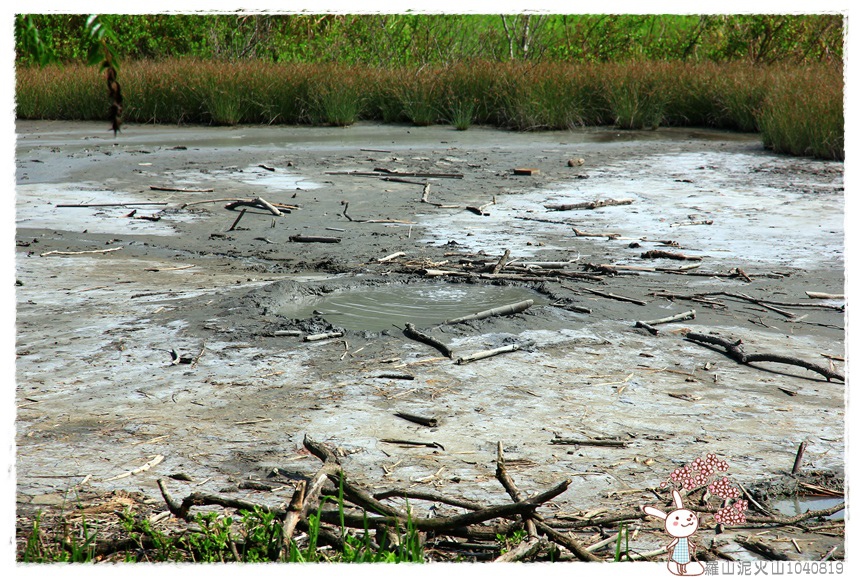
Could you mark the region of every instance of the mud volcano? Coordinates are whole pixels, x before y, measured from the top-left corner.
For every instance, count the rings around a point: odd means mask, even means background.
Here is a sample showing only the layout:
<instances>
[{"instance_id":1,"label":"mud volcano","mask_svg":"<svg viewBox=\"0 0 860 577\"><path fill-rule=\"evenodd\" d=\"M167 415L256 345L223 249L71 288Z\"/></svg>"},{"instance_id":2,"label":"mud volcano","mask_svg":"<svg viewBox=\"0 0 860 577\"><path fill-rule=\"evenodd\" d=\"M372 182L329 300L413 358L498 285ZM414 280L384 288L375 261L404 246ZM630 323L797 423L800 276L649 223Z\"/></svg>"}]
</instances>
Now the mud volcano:
<instances>
[{"instance_id":1,"label":"mud volcano","mask_svg":"<svg viewBox=\"0 0 860 577\"><path fill-rule=\"evenodd\" d=\"M530 299L536 304L546 304L548 299L537 292L523 287L454 283L432 283L376 284L356 284L321 294L311 294L298 298L288 298L273 307L272 312L293 319L301 319L318 316L335 326L349 330L358 331L381 332L410 323L423 327L441 324L447 320Z\"/></svg>"}]
</instances>

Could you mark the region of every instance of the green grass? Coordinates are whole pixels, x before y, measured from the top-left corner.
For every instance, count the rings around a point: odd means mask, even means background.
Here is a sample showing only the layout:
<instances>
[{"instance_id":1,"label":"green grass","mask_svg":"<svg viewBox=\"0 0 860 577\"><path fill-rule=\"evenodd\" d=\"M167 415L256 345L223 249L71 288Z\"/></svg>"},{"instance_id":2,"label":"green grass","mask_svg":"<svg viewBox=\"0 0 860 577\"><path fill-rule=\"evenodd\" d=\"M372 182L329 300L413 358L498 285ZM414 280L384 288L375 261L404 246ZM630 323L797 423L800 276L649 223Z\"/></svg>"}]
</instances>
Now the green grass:
<instances>
[{"instance_id":1,"label":"green grass","mask_svg":"<svg viewBox=\"0 0 860 577\"><path fill-rule=\"evenodd\" d=\"M125 123L265 124L301 124L347 126L359 120L411 123L422 126L443 123L463 131L476 123L520 130L564 130L580 126L613 126L624 129L654 129L660 126L690 126L761 132L764 145L782 153L844 159L843 69L837 64L791 65L762 65L739 62L720 63L646 62L573 64L554 62L537 63L474 61L435 67L409 68L335 64L276 64L255 60L236 62L173 59L160 62L132 61L123 63L120 79L125 97ZM77 65L19 66L16 71L16 114L21 119L105 120L108 112L107 90L97 70Z\"/></svg>"}]
</instances>

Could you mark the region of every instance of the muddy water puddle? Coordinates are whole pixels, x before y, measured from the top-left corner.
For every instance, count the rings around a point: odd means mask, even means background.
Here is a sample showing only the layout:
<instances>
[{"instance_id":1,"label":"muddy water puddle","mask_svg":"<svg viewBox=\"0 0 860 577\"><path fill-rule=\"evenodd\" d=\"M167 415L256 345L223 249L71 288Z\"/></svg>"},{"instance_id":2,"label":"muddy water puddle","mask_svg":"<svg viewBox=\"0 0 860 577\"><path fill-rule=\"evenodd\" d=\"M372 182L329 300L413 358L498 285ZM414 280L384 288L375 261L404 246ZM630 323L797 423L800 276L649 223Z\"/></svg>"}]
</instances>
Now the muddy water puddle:
<instances>
[{"instance_id":1,"label":"muddy water puddle","mask_svg":"<svg viewBox=\"0 0 860 577\"><path fill-rule=\"evenodd\" d=\"M799 497L795 496L794 498L782 500L776 502L772 504L772 508L781 514L788 516L794 516L802 514L808 511L820 511L825 510L845 502L845 497ZM841 520L845 519L845 509L827 517L829 520Z\"/></svg>"},{"instance_id":2,"label":"muddy water puddle","mask_svg":"<svg viewBox=\"0 0 860 577\"><path fill-rule=\"evenodd\" d=\"M275 311L279 314L292 318L306 318L314 316L321 316L334 325L348 330L380 332L397 326L401 328L408 322L420 327L441 324L447 320L530 299L537 304L547 304L547 299L537 292L522 287L461 284L427 283L429 284L384 285L339 291L286 304Z\"/></svg>"}]
</instances>

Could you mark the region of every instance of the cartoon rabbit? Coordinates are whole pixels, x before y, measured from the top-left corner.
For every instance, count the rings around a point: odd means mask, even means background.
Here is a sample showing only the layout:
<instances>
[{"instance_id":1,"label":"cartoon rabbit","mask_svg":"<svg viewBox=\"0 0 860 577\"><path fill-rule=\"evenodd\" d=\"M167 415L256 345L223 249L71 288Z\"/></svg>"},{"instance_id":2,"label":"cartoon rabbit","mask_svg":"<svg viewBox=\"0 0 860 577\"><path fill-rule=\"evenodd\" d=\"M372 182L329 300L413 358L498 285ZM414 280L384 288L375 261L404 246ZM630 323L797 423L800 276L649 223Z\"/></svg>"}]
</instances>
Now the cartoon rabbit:
<instances>
[{"instance_id":1,"label":"cartoon rabbit","mask_svg":"<svg viewBox=\"0 0 860 577\"><path fill-rule=\"evenodd\" d=\"M705 569L701 562L691 560L691 555L695 550L695 545L687 539L696 532L700 521L694 512L684 508L680 494L677 490L673 490L673 499L676 509L668 513L650 506L644 506L643 511L648 515L665 520L665 528L667 533L674 538L667 548L670 555L668 566L669 571L675 575L682 576L688 576L703 575Z\"/></svg>"}]
</instances>

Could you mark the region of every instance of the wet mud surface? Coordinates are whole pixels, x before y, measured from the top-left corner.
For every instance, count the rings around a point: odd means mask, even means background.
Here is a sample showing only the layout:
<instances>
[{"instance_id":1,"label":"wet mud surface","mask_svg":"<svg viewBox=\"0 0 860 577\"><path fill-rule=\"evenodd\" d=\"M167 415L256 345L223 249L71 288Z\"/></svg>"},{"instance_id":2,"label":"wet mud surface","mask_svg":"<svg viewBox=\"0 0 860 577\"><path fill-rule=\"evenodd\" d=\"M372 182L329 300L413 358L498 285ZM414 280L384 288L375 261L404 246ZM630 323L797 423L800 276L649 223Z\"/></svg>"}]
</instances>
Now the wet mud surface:
<instances>
[{"instance_id":1,"label":"wet mud surface","mask_svg":"<svg viewBox=\"0 0 860 577\"><path fill-rule=\"evenodd\" d=\"M350 477L373 489L417 487L496 504L508 500L494 476L497 442L502 442L521 491L536 493L569 477L572 486L554 502L558 516L630 509L657 499L652 491L676 468L710 452L728 460L733 480L775 499L798 488L790 475L798 444L808 442L801 473L813 484L841 488L845 462L845 385L799 367L774 363L740 365L720 350L684 339L685 330L742 341L746 351L787 355L844 372L844 299L809 299L805 292L844 293L843 164L777 156L763 150L756 136L668 129L642 133L601 130L524 134L485 129L359 125L348 128L209 128L130 126L115 140L97 123L18 122L16 158L16 313L17 497L19 517L81 496L123 491L142 495L148 506L163 509L156 479L183 473L194 481L169 481L174 494L227 491L267 503L280 503L294 480L314 474L320 463L301 446L305 435L336 448ZM402 333L406 321L448 345L456 357L511 344L520 350L461 365ZM536 302L522 313L448 325L442 320L533 297ZM256 198L300 207L280 216L250 207L238 223L223 199ZM598 275L504 278L522 262L564 263L563 271ZM631 199L632 203L589 210L551 211L546 206L600 199ZM633 324L692 309L696 319L660 325L655 336ZM626 447L551 444L557 437L624 440ZM842 537L807 537L806 559L825 553ZM372 293L359 312L338 310L331 299ZM287 483L285 493L236 488L247 479ZM474 262L496 263L507 248L511 263L494 278ZM432 429L394 416L397 411L435 417ZM682 253L690 260L642 258L650 249ZM832 308L757 304L725 293L780 303L824 304ZM440 176L358 176L378 169ZM449 299L455 307L426 318L418 316ZM337 238L337 242L292 242L297 235ZM438 447L398 445L384 438L436 443ZM306 342L306 335L340 331L340 337ZM145 471L114 479L159 457L164 459ZM539 169L528 177L513 174L519 166ZM57 207L64 204L123 204L127 206ZM615 275L587 265L612 265ZM640 301L615 300L592 291Z\"/></svg>"}]
</instances>

